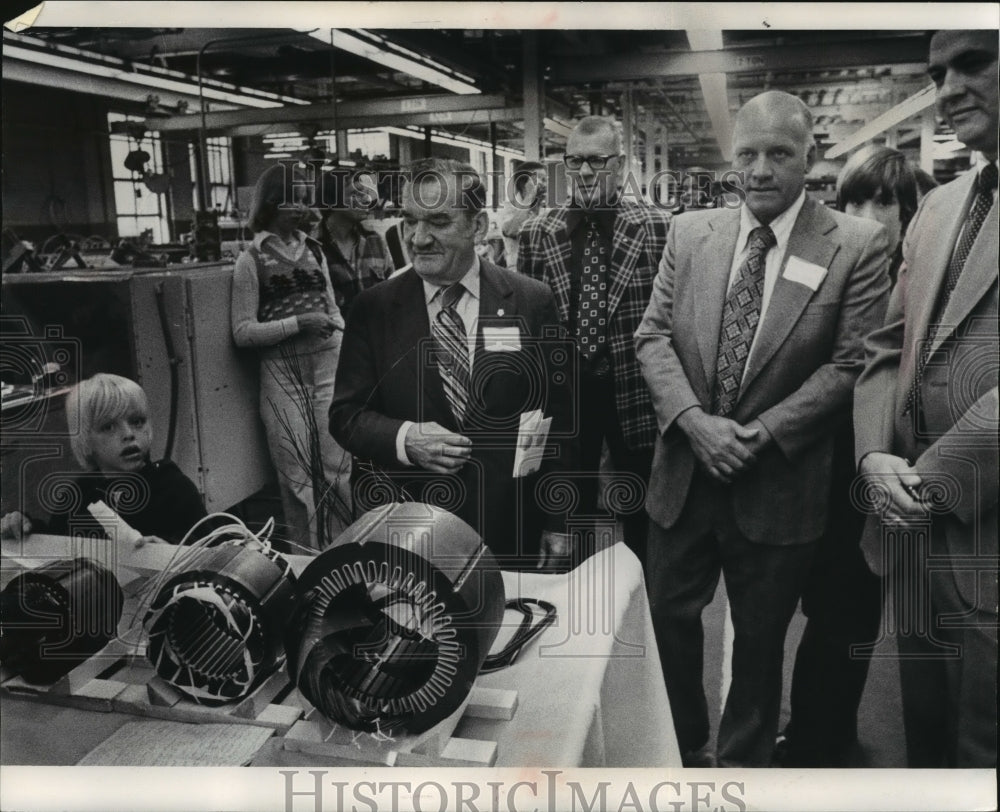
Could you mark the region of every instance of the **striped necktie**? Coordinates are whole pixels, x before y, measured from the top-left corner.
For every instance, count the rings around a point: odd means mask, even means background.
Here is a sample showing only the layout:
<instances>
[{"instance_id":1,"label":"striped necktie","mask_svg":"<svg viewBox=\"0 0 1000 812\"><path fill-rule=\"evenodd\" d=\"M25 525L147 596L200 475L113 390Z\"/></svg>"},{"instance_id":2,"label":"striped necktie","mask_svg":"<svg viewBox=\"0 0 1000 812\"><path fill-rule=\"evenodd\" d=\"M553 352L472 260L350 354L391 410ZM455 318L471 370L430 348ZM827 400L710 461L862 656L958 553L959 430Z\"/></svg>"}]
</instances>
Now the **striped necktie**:
<instances>
[{"instance_id":1,"label":"striped necktie","mask_svg":"<svg viewBox=\"0 0 1000 812\"><path fill-rule=\"evenodd\" d=\"M470 364L468 342L465 324L456 308L465 290L460 281L440 291L441 309L431 324L431 332L439 347L438 366L445 392L455 419L461 425L465 416L469 393L470 377Z\"/></svg>"},{"instance_id":2,"label":"striped necktie","mask_svg":"<svg viewBox=\"0 0 1000 812\"><path fill-rule=\"evenodd\" d=\"M746 364L760 317L764 284L766 254L776 243L776 238L769 227L762 226L752 230L749 237L749 250L728 293L724 306L716 366L716 380L713 394L712 415L729 416L735 408Z\"/></svg>"},{"instance_id":3,"label":"striped necktie","mask_svg":"<svg viewBox=\"0 0 1000 812\"><path fill-rule=\"evenodd\" d=\"M940 323L953 291L957 284L971 249L993 204L993 191L998 185L998 170L996 164L990 163L982 169L977 182L977 195L969 211L964 229L960 237L947 268L943 287L929 323L926 336L921 345L919 357L913 382L907 394L903 414L910 414L916 405L923 376Z\"/></svg>"}]
</instances>

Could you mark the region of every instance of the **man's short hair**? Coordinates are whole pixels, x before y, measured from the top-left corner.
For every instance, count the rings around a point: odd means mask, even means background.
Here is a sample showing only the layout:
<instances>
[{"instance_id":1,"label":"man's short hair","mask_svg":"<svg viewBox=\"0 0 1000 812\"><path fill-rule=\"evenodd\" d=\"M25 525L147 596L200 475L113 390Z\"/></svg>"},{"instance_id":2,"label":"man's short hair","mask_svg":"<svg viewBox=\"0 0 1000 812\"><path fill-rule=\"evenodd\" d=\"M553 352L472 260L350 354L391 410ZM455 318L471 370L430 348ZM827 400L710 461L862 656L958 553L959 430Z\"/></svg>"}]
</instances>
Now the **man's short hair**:
<instances>
[{"instance_id":1,"label":"man's short hair","mask_svg":"<svg viewBox=\"0 0 1000 812\"><path fill-rule=\"evenodd\" d=\"M914 170L901 152L884 146L876 145L867 145L850 156L839 175L836 190L836 207L843 212L848 204L861 205L870 200L883 205L888 205L898 201L902 226L904 231L917 208L918 200L918 188Z\"/></svg>"},{"instance_id":2,"label":"man's short hair","mask_svg":"<svg viewBox=\"0 0 1000 812\"><path fill-rule=\"evenodd\" d=\"M610 132L613 136L615 140L615 150L618 155L622 152L623 144L623 138L618 122L612 118L601 116L588 116L583 118L575 125L574 130L575 133L586 136L606 132Z\"/></svg>"},{"instance_id":3,"label":"man's short hair","mask_svg":"<svg viewBox=\"0 0 1000 812\"><path fill-rule=\"evenodd\" d=\"M517 193L523 193L525 187L529 179L533 178L539 170L544 170L545 166L539 162L531 161L527 161L516 168L513 174L514 188Z\"/></svg>"},{"instance_id":4,"label":"man's short hair","mask_svg":"<svg viewBox=\"0 0 1000 812\"><path fill-rule=\"evenodd\" d=\"M477 170L472 165L455 159L431 157L417 160L409 165L405 176L408 183L420 183L426 180L439 179L443 181L449 176L453 177L458 185L458 207L466 211L470 219L486 207L486 192L485 185Z\"/></svg>"},{"instance_id":5,"label":"man's short hair","mask_svg":"<svg viewBox=\"0 0 1000 812\"><path fill-rule=\"evenodd\" d=\"M815 142L813 131L814 127L814 120L810 109L802 99L785 91L769 90L761 93L748 100L739 110L736 115L736 123L744 115L744 111L748 109L753 110L762 106L784 106L793 116L800 117L805 130L805 142L807 147L812 146Z\"/></svg>"}]
</instances>

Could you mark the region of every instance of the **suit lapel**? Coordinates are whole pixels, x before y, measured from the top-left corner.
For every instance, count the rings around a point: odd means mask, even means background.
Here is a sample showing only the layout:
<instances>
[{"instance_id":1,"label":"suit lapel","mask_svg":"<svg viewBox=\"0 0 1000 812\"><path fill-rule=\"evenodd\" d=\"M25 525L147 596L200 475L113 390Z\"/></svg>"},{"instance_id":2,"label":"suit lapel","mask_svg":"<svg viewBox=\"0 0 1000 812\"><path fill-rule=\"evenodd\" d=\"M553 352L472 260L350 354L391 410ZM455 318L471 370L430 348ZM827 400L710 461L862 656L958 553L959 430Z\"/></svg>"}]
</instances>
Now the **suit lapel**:
<instances>
[{"instance_id":1,"label":"suit lapel","mask_svg":"<svg viewBox=\"0 0 1000 812\"><path fill-rule=\"evenodd\" d=\"M480 302L476 341L476 350L472 370L473 380L488 366L489 358L484 349L484 327L509 327L521 324L514 310L513 290L497 267L486 261L481 261L480 284ZM489 376L483 389L483 406L493 402L493 378Z\"/></svg>"},{"instance_id":2,"label":"suit lapel","mask_svg":"<svg viewBox=\"0 0 1000 812\"><path fill-rule=\"evenodd\" d=\"M423 282L412 268L405 272L406 277L399 286L392 304L394 318L389 326L390 346L394 351L402 350L406 354L400 362L400 374L411 377L412 390L422 392L423 400L422 408L428 418L435 414L440 422L450 428L457 428L436 365L433 361L430 327L425 301Z\"/></svg>"},{"instance_id":3,"label":"suit lapel","mask_svg":"<svg viewBox=\"0 0 1000 812\"><path fill-rule=\"evenodd\" d=\"M565 324L569 321L570 300L570 281L572 249L565 218L565 210L559 209L554 215L549 229L542 237L542 252L545 264L545 281L549 284L553 292L560 321Z\"/></svg>"},{"instance_id":4,"label":"suit lapel","mask_svg":"<svg viewBox=\"0 0 1000 812\"><path fill-rule=\"evenodd\" d=\"M963 221L961 212L970 191L974 176L970 174L967 182L956 183L954 189L945 186L927 201L935 208L925 213L934 239L921 239L919 264L927 271L920 274L907 274L907 316L912 319L911 334L921 340L925 337L944 279L950 257Z\"/></svg>"},{"instance_id":5,"label":"suit lapel","mask_svg":"<svg viewBox=\"0 0 1000 812\"><path fill-rule=\"evenodd\" d=\"M737 249L736 242L739 233L740 215L738 210L726 210L721 216L709 222L709 228L702 237L701 243L692 256L692 271L695 278L696 315L696 333L709 392L714 384L716 362L723 309L733 257Z\"/></svg>"},{"instance_id":6,"label":"suit lapel","mask_svg":"<svg viewBox=\"0 0 1000 812\"><path fill-rule=\"evenodd\" d=\"M741 386L743 392L782 345L794 327L806 306L816 292L807 285L789 280L783 275L790 257L794 256L829 270L838 248L836 241L827 236L837 228L836 221L823 206L807 197L790 234L788 246L750 356Z\"/></svg>"},{"instance_id":7,"label":"suit lapel","mask_svg":"<svg viewBox=\"0 0 1000 812\"><path fill-rule=\"evenodd\" d=\"M614 223L609 272L609 286L607 303L609 321L613 315L634 273L640 253L640 248L645 242L640 238L645 227L644 222L631 219L628 209L620 209Z\"/></svg>"},{"instance_id":8,"label":"suit lapel","mask_svg":"<svg viewBox=\"0 0 1000 812\"><path fill-rule=\"evenodd\" d=\"M941 322L946 328L937 330L931 348L932 352L936 351L995 283L998 275L997 257L998 209L998 204L994 202L974 242L962 271L941 318ZM945 268L950 260L951 250L944 264ZM954 240L949 244L949 249L954 248ZM960 224L968 218L959 218Z\"/></svg>"}]
</instances>

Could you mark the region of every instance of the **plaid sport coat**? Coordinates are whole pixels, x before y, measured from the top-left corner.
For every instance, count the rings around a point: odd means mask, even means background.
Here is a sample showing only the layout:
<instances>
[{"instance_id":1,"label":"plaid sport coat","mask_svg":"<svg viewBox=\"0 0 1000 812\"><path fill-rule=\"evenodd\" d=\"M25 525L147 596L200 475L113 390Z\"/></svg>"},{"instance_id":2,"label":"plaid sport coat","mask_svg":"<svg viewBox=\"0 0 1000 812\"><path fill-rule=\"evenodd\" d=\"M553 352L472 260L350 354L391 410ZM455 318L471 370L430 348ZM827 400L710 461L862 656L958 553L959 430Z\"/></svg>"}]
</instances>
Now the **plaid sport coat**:
<instances>
[{"instance_id":1,"label":"plaid sport coat","mask_svg":"<svg viewBox=\"0 0 1000 812\"><path fill-rule=\"evenodd\" d=\"M656 418L648 391L637 362L633 337L651 297L652 285L665 247L670 215L662 209L622 200L614 223L609 274L608 312L609 316L608 338L613 368L618 419L626 444L635 450L652 448L657 434ZM519 272L547 283L554 293L559 317L564 327L569 325L571 274L580 274L580 269L571 267L571 242L567 227L568 206L564 205L529 219L520 231L518 265Z\"/></svg>"}]
</instances>

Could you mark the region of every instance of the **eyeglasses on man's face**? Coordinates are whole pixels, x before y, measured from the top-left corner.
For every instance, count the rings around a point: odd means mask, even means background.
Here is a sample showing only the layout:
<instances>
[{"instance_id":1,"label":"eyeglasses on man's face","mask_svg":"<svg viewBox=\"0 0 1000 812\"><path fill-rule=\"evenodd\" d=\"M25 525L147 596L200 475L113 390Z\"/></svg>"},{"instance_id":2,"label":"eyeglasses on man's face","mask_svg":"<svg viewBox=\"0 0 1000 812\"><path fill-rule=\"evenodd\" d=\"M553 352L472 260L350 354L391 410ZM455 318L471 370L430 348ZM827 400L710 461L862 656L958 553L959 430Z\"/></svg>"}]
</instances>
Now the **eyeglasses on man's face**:
<instances>
[{"instance_id":1,"label":"eyeglasses on man's face","mask_svg":"<svg viewBox=\"0 0 1000 812\"><path fill-rule=\"evenodd\" d=\"M594 170L600 170L606 168L608 162L618 157L618 155L591 155L587 156L579 155L568 155L564 156L563 161L566 167L571 170L580 170L585 162Z\"/></svg>"}]
</instances>

